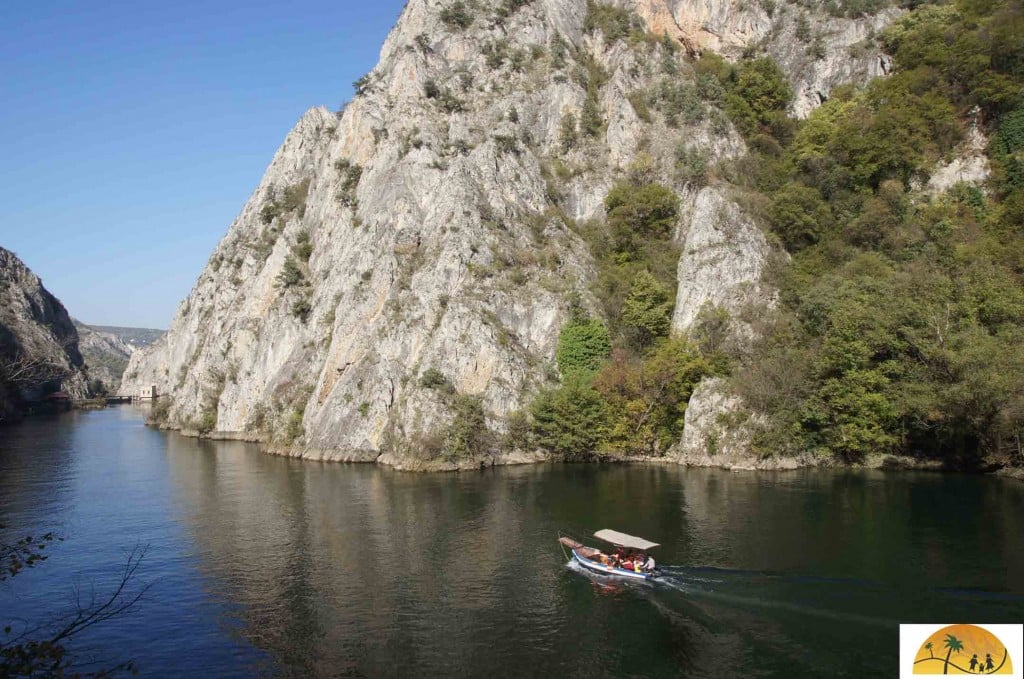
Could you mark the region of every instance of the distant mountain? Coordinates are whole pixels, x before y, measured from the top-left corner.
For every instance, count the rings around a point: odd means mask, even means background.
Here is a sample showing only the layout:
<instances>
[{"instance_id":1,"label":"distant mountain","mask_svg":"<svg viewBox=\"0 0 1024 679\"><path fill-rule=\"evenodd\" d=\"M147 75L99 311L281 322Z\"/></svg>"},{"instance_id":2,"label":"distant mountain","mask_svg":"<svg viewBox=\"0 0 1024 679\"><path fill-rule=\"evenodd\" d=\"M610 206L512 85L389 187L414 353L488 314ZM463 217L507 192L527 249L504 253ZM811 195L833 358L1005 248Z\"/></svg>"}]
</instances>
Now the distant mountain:
<instances>
[{"instance_id":1,"label":"distant mountain","mask_svg":"<svg viewBox=\"0 0 1024 679\"><path fill-rule=\"evenodd\" d=\"M79 347L88 367L90 378L99 381L102 387L96 391L116 392L130 357L139 347L124 341L119 335L73 320L79 335ZM133 329L120 329L146 333L150 331L137 331Z\"/></svg>"},{"instance_id":2,"label":"distant mountain","mask_svg":"<svg viewBox=\"0 0 1024 679\"><path fill-rule=\"evenodd\" d=\"M95 331L114 336L126 344L136 349L148 346L157 340L165 334L166 330L157 329L137 328L92 325L88 327Z\"/></svg>"},{"instance_id":3,"label":"distant mountain","mask_svg":"<svg viewBox=\"0 0 1024 679\"><path fill-rule=\"evenodd\" d=\"M117 391L131 355L141 348L148 346L161 337L166 331L157 329L133 328L110 326L91 326L76 320L74 322L79 334L81 351L88 367L91 378L100 382L106 391L112 393Z\"/></svg>"}]
</instances>

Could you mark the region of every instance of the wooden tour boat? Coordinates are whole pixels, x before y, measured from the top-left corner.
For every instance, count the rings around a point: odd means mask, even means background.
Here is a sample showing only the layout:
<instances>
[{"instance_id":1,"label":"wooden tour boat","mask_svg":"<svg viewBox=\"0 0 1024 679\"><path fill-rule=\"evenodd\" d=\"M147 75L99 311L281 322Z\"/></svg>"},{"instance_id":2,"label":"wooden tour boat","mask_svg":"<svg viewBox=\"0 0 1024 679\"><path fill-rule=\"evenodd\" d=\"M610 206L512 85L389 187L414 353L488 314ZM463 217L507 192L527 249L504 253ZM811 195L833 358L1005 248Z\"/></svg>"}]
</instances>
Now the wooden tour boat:
<instances>
[{"instance_id":1,"label":"wooden tour boat","mask_svg":"<svg viewBox=\"0 0 1024 679\"><path fill-rule=\"evenodd\" d=\"M618 549L612 554L606 554L600 550L583 544L569 537L559 536L559 543L571 550L573 560L587 570L601 575L641 580L651 580L657 577L653 558L647 555L648 551L660 545L638 537L632 536L612 530L606 529L595 532L594 537L614 545Z\"/></svg>"}]
</instances>

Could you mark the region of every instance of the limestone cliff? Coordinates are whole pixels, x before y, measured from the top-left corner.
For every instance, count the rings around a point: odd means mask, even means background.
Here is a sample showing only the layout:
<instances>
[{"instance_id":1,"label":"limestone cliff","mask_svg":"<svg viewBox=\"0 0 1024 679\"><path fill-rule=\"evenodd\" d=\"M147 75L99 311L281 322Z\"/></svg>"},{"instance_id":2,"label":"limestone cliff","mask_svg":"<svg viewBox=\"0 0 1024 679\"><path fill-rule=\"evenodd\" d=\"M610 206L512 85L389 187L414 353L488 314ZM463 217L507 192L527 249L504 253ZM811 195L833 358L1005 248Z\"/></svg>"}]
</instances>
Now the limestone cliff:
<instances>
[{"instance_id":1,"label":"limestone cliff","mask_svg":"<svg viewBox=\"0 0 1024 679\"><path fill-rule=\"evenodd\" d=\"M824 56L782 53L794 16L787 6L774 19L744 3L712 0L707 7L675 0L617 2L641 16L651 39L613 37L585 26L585 0L510 0L497 4L410 0L383 47L378 65L357 84L357 98L338 114L319 108L309 111L292 130L161 340L132 358L121 389L154 384L168 397L156 412L165 425L214 435L265 440L276 449L309 458L382 462L419 468L455 416L450 392L480 397L488 424L495 431L547 381L558 379L551 359L573 295L595 310L589 290L595 266L578 224L603 217L603 196L639 153L649 154L658 180L674 187L684 202L677 238L684 249L675 327L684 332L707 303L734 312L745 304L770 303L773 295L759 283L771 247L759 229L731 200L726 186L700 189L700 182L676 167L680 155L695 154L707 162L743 155L744 144L722 112L696 99L682 117L659 107L655 93L680 83L693 89L692 68L678 45L736 53L744 46L785 56L792 79L815 91L796 111L809 110L837 81L864 79L876 72L873 61L830 60L831 49L845 50L885 17L839 21ZM601 117L599 131L575 125L588 115ZM483 449L463 466L494 461ZM427 388L424 375L450 390Z\"/></svg>"},{"instance_id":2,"label":"limestone cliff","mask_svg":"<svg viewBox=\"0 0 1024 679\"><path fill-rule=\"evenodd\" d=\"M73 398L83 398L87 392L86 370L78 346L77 332L65 308L42 284L41 280L25 266L17 256L0 247L0 422L15 416L22 410L55 392L63 391Z\"/></svg>"},{"instance_id":3,"label":"limestone cliff","mask_svg":"<svg viewBox=\"0 0 1024 679\"><path fill-rule=\"evenodd\" d=\"M115 393L120 386L124 371L135 348L124 341L117 335L74 320L79 337L79 348L89 370L90 379L98 382L107 393Z\"/></svg>"},{"instance_id":4,"label":"limestone cliff","mask_svg":"<svg viewBox=\"0 0 1024 679\"><path fill-rule=\"evenodd\" d=\"M788 74L795 93L792 109L797 116L804 117L827 98L831 89L840 84L858 82L887 73L891 65L891 59L880 52L872 40L875 34L899 15L900 10L888 9L871 16L847 16L841 3L801 3L766 0L743 2L716 0L636 0L618 3L624 6L634 6L655 33L666 33L682 42L691 53L698 54L708 49L733 59L747 53L766 52L776 60Z\"/></svg>"}]
</instances>

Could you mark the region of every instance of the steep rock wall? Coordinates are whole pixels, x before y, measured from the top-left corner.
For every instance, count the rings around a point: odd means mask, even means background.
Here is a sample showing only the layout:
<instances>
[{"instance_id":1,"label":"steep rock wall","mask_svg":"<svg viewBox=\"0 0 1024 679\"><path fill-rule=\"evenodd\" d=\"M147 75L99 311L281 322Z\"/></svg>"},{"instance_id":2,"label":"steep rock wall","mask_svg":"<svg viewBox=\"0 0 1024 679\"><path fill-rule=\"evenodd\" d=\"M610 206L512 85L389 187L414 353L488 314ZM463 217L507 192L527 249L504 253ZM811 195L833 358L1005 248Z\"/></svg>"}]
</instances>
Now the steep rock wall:
<instances>
[{"instance_id":1,"label":"steep rock wall","mask_svg":"<svg viewBox=\"0 0 1024 679\"><path fill-rule=\"evenodd\" d=\"M900 10L889 9L870 16L847 17L830 15L824 6L764 0L757 2L737 0L622 0L618 4L625 7L634 6L655 33L666 33L684 44L691 53L715 52L731 59L738 59L746 53L766 52L776 60L786 72L794 89L793 114L803 118L824 101L835 86L848 83L859 83L887 73L892 60L880 52L872 38L900 14Z\"/></svg>"},{"instance_id":2,"label":"steep rock wall","mask_svg":"<svg viewBox=\"0 0 1024 679\"><path fill-rule=\"evenodd\" d=\"M87 378L83 359L79 351L76 329L65 308L43 285L39 277L30 271L14 253L0 247L0 421L11 418L22 408L53 392L64 391L73 398L83 398L87 393Z\"/></svg>"},{"instance_id":3,"label":"steep rock wall","mask_svg":"<svg viewBox=\"0 0 1024 679\"><path fill-rule=\"evenodd\" d=\"M692 79L691 68L657 41L613 42L584 31L584 0L536 0L506 17L478 8L471 27L458 29L440 18L448 3L411 0L385 43L377 67L360 82L358 97L340 114L313 108L292 130L161 340L132 357L121 388L127 392L152 383L169 396L159 414L168 426L218 435L260 439L287 453L317 459L373 461L419 469L454 418L451 393L419 385L427 369L438 371L456 394L480 397L489 425L496 430L554 375L553 351L572 296L595 308L589 289L596 269L575 221L601 218L606 191L640 152L650 154L658 180L673 186L683 199L682 214L702 216L679 224L680 237L692 244L691 260L680 272L704 281L723 273L730 282L711 291L681 290L680 331L705 301L772 299L756 286L768 244L717 188L698 192L675 174L676 148L696 150L712 160L742 155L744 144L719 110L674 127L660 113L638 112L630 98L663 82L666 57L677 62L671 78ZM597 72L596 107L604 124L597 135L566 145L563 125L570 114L579 121ZM722 253L739 248L731 263L699 272ZM660 26L639 1L636 7L656 32ZM684 5L663 3L674 18ZM711 225L723 214L733 225Z\"/></svg>"},{"instance_id":4,"label":"steep rock wall","mask_svg":"<svg viewBox=\"0 0 1024 679\"><path fill-rule=\"evenodd\" d=\"M677 333L690 333L703 310L722 309L738 320L748 308L774 304L775 292L762 284L762 276L773 251L762 231L727 194L722 187L709 187L700 191L687 218L688 223L681 238L682 250L678 268L678 289L672 329Z\"/></svg>"}]
</instances>

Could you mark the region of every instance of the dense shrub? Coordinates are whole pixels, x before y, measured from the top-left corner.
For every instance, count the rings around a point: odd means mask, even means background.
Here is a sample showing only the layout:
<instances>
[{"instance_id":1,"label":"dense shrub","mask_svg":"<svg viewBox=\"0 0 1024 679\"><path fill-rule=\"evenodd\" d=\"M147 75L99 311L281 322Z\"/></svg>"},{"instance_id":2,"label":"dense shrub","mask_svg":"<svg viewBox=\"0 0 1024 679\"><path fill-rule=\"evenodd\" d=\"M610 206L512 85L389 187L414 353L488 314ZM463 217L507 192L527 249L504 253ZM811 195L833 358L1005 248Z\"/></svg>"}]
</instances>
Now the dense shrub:
<instances>
[{"instance_id":1,"label":"dense shrub","mask_svg":"<svg viewBox=\"0 0 1024 679\"><path fill-rule=\"evenodd\" d=\"M302 323L306 323L312 311L312 304L308 297L304 295L292 303L291 310L292 315L299 319Z\"/></svg>"},{"instance_id":2,"label":"dense shrub","mask_svg":"<svg viewBox=\"0 0 1024 679\"><path fill-rule=\"evenodd\" d=\"M694 387L700 380L711 372L710 364L702 357L699 349L683 338L661 341L649 354L633 359L624 352L619 351L594 379L594 386L607 403L605 433L601 446L602 451L623 455L660 455L679 440L683 430L685 411Z\"/></svg>"},{"instance_id":3,"label":"dense shrub","mask_svg":"<svg viewBox=\"0 0 1024 679\"><path fill-rule=\"evenodd\" d=\"M622 329L631 346L639 351L651 345L657 338L667 337L671 326L671 316L673 308L673 297L647 270L642 270L634 277L629 293L622 307L621 320Z\"/></svg>"},{"instance_id":4,"label":"dense shrub","mask_svg":"<svg viewBox=\"0 0 1024 679\"><path fill-rule=\"evenodd\" d=\"M708 172L708 164L706 155L698 149L689 147L681 143L676 147L675 158L676 178L683 183L698 186L703 186L707 180Z\"/></svg>"},{"instance_id":5,"label":"dense shrub","mask_svg":"<svg viewBox=\"0 0 1024 679\"><path fill-rule=\"evenodd\" d=\"M419 385L424 388L439 391L443 393L451 394L455 391L454 386L446 375L438 369L431 367L424 371L421 376L419 381Z\"/></svg>"},{"instance_id":6,"label":"dense shrub","mask_svg":"<svg viewBox=\"0 0 1024 679\"><path fill-rule=\"evenodd\" d=\"M670 235L678 215L678 199L672 190L659 184L652 183L639 186L621 181L613 187L606 197L605 206L608 216L608 224L615 249L620 252L631 252L637 249L638 243L646 239L665 239Z\"/></svg>"},{"instance_id":7,"label":"dense shrub","mask_svg":"<svg viewBox=\"0 0 1024 679\"><path fill-rule=\"evenodd\" d=\"M608 4L587 0L587 13L584 25L584 31L591 32L600 30L608 41L612 42L627 38L634 34L643 32L643 26L638 16L633 12Z\"/></svg>"},{"instance_id":8,"label":"dense shrub","mask_svg":"<svg viewBox=\"0 0 1024 679\"><path fill-rule=\"evenodd\" d=\"M993 145L996 157L1001 164L1007 189L1016 190L1024 189L1024 104L1002 120Z\"/></svg>"},{"instance_id":9,"label":"dense shrub","mask_svg":"<svg viewBox=\"0 0 1024 679\"><path fill-rule=\"evenodd\" d=\"M609 332L604 323L581 312L577 312L561 331L556 352L556 358L559 369L563 375L581 371L596 371L608 357L611 351L611 340Z\"/></svg>"},{"instance_id":10,"label":"dense shrub","mask_svg":"<svg viewBox=\"0 0 1024 679\"><path fill-rule=\"evenodd\" d=\"M710 365L686 339L663 340L647 355L632 355L622 350L615 351L597 373L587 370L568 371L560 388L544 392L531 407L534 440L540 447L571 460L578 460L604 456L661 455L680 437L687 403L694 387L710 370Z\"/></svg>"},{"instance_id":11,"label":"dense shrub","mask_svg":"<svg viewBox=\"0 0 1024 679\"><path fill-rule=\"evenodd\" d=\"M295 257L302 262L308 262L313 252L313 247L309 231L304 229L296 235L296 240L292 250Z\"/></svg>"},{"instance_id":12,"label":"dense shrub","mask_svg":"<svg viewBox=\"0 0 1024 679\"><path fill-rule=\"evenodd\" d=\"M818 242L824 233L829 229L832 219L832 212L818 190L797 182L791 182L776 193L773 198L768 210L768 217L774 230L790 250L798 250Z\"/></svg>"},{"instance_id":13,"label":"dense shrub","mask_svg":"<svg viewBox=\"0 0 1024 679\"><path fill-rule=\"evenodd\" d=\"M260 213L261 221L265 224L270 224L279 218L294 214L300 218L304 217L310 184L310 179L305 179L284 189L279 197L268 201L262 208Z\"/></svg>"},{"instance_id":14,"label":"dense shrub","mask_svg":"<svg viewBox=\"0 0 1024 679\"><path fill-rule=\"evenodd\" d=\"M305 283L305 275L301 265L293 256L286 257L282 268L277 277L277 284L283 288L290 288L301 285Z\"/></svg>"},{"instance_id":15,"label":"dense shrub","mask_svg":"<svg viewBox=\"0 0 1024 679\"><path fill-rule=\"evenodd\" d=\"M603 398L592 386L592 378L579 373L569 373L561 387L541 393L531 406L530 411L533 422L533 434L538 446L572 461L589 459L597 455L599 446L603 439L607 406Z\"/></svg>"},{"instance_id":16,"label":"dense shrub","mask_svg":"<svg viewBox=\"0 0 1024 679\"><path fill-rule=\"evenodd\" d=\"M533 2L535 0L502 0L495 10L495 20L500 23L513 15L520 10Z\"/></svg>"},{"instance_id":17,"label":"dense shrub","mask_svg":"<svg viewBox=\"0 0 1024 679\"><path fill-rule=\"evenodd\" d=\"M481 397L461 394L454 397L452 403L453 419L447 430L444 445L445 456L451 459L467 458L487 451L491 443L490 431L487 426Z\"/></svg>"},{"instance_id":18,"label":"dense shrub","mask_svg":"<svg viewBox=\"0 0 1024 679\"><path fill-rule=\"evenodd\" d=\"M442 10L439 15L442 21L451 28L464 30L472 25L474 18L472 13L466 3L461 0L458 0Z\"/></svg>"},{"instance_id":19,"label":"dense shrub","mask_svg":"<svg viewBox=\"0 0 1024 679\"><path fill-rule=\"evenodd\" d=\"M579 135L576 117L573 113L567 112L562 118L560 126L560 142L563 153L566 153L575 148L579 140Z\"/></svg>"},{"instance_id":20,"label":"dense shrub","mask_svg":"<svg viewBox=\"0 0 1024 679\"><path fill-rule=\"evenodd\" d=\"M357 201L356 192L362 176L363 170L361 166L342 158L335 162L335 168L341 176L341 185L337 194L337 198L343 206L350 207L354 209L357 205Z\"/></svg>"},{"instance_id":21,"label":"dense shrub","mask_svg":"<svg viewBox=\"0 0 1024 679\"><path fill-rule=\"evenodd\" d=\"M792 91L781 68L770 58L764 57L737 64L734 76L729 82L725 103L725 109L742 133L750 137L760 130L769 128L781 118L785 119L785 111L793 95Z\"/></svg>"},{"instance_id":22,"label":"dense shrub","mask_svg":"<svg viewBox=\"0 0 1024 679\"><path fill-rule=\"evenodd\" d=\"M971 465L984 455L1023 462L1021 443L1024 428L1024 353L1018 348L1024 333L1024 242L1020 239L1024 204L1019 162L1024 139L1024 118L1017 98L1024 87L1024 47L1019 39L1022 13L1019 1L917 7L885 31L884 44L895 56L895 72L857 91L842 87L790 135L777 135L780 126L761 126L759 134L771 136L776 148L756 144L750 187L766 192L768 222L794 255L791 266L781 272L782 305L737 373L737 383L751 407L767 414L755 441L763 453L811 451L853 462L888 451L947 459L951 464ZM926 200L913 188L955 151L964 121L987 121L993 134L989 150L995 170L990 193L960 185L940 197ZM720 75L712 60L707 71Z\"/></svg>"},{"instance_id":23,"label":"dense shrub","mask_svg":"<svg viewBox=\"0 0 1024 679\"><path fill-rule=\"evenodd\" d=\"M604 124L598 101L596 96L590 95L585 100L581 113L580 122L580 130L587 136L592 137L596 137L600 135L604 129Z\"/></svg>"}]
</instances>

